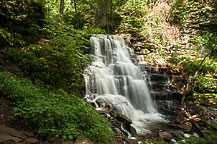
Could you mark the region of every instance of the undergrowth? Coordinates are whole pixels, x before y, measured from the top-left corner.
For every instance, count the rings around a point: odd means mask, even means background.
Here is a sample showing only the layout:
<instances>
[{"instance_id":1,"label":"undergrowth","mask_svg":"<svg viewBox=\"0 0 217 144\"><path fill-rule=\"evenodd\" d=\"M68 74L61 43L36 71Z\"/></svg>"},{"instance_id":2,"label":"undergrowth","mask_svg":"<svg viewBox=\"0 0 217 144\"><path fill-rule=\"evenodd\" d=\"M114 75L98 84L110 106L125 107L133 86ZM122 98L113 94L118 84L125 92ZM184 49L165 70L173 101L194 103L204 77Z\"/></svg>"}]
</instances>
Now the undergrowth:
<instances>
[{"instance_id":1,"label":"undergrowth","mask_svg":"<svg viewBox=\"0 0 217 144\"><path fill-rule=\"evenodd\" d=\"M36 129L38 136L42 138L53 137L64 139L74 139L78 136L84 136L90 138L91 140L106 143L113 140L113 135L112 131L109 126L107 119L97 113L93 107L84 101L72 94L69 94L62 89L54 90L48 88L41 83L33 84L31 80L22 78L20 78L9 72L0 72L0 92L9 98L16 101L18 105L14 108L15 114L21 116L24 124L35 129Z\"/></svg>"}]
</instances>

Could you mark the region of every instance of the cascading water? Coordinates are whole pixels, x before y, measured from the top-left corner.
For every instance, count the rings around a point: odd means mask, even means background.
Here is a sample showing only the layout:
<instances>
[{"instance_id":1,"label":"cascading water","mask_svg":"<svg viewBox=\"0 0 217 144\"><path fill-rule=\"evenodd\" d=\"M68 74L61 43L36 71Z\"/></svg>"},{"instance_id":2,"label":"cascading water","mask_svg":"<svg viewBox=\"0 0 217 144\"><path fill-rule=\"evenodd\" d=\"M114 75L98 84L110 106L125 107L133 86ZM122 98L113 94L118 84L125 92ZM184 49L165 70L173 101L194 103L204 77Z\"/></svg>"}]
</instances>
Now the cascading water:
<instances>
[{"instance_id":1,"label":"cascading water","mask_svg":"<svg viewBox=\"0 0 217 144\"><path fill-rule=\"evenodd\" d=\"M100 98L102 99L116 111L126 116L132 120L132 126L136 129L138 134L145 134L149 132L148 128L152 122L158 122L166 122L165 121L162 115L158 113L153 104L145 78L140 69L131 60L131 55L134 54L133 50L128 47L125 43L122 37L116 36L99 35L95 37L91 37L90 41L91 43L91 50L90 54L92 54L92 65L87 68L85 76L86 88L86 98L95 101Z\"/></svg>"}]
</instances>

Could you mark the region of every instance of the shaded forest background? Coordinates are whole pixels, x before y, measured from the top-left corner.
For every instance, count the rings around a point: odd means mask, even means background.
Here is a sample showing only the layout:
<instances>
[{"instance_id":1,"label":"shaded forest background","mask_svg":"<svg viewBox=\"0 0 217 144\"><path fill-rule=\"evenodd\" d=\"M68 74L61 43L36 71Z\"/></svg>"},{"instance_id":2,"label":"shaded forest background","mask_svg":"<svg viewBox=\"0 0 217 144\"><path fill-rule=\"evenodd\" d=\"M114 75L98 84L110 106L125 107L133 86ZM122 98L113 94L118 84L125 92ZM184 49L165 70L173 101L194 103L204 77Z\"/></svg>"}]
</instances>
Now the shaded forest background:
<instances>
[{"instance_id":1,"label":"shaded forest background","mask_svg":"<svg viewBox=\"0 0 217 144\"><path fill-rule=\"evenodd\" d=\"M125 37L129 45L134 47L136 53L143 55L146 61L151 64L156 64L156 59L164 61L172 73L177 73L187 78L184 84L176 84L177 89L184 93L183 104L185 98L195 99L204 104L216 104L217 78L217 29L217 2L214 0L154 0L0 0L0 95L18 103L14 109L15 113L24 123L28 127L33 127L40 138L51 137L74 140L78 136L82 135L92 140L106 143L113 140L114 136L107 120L102 116L95 112L94 108L79 98L84 96L84 82L83 75L85 67L90 64L88 55L89 37L94 34L118 34Z\"/></svg>"}]
</instances>

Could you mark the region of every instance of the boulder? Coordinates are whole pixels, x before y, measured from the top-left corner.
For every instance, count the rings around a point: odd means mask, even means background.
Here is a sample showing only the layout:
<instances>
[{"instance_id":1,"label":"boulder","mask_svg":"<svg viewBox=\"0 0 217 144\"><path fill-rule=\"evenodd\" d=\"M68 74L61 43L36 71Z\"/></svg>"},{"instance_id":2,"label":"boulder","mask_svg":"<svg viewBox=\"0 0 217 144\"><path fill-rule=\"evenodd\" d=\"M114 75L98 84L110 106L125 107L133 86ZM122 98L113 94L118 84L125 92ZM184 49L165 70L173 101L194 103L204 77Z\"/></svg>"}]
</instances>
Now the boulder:
<instances>
[{"instance_id":1,"label":"boulder","mask_svg":"<svg viewBox=\"0 0 217 144\"><path fill-rule=\"evenodd\" d=\"M159 139L164 140L168 142L170 142L171 138L172 140L172 136L169 132L163 131L165 132L159 132Z\"/></svg>"},{"instance_id":2,"label":"boulder","mask_svg":"<svg viewBox=\"0 0 217 144\"><path fill-rule=\"evenodd\" d=\"M23 139L26 139L28 137L21 132L9 127L5 125L0 125L0 133L4 134L8 134L8 135Z\"/></svg>"},{"instance_id":3,"label":"boulder","mask_svg":"<svg viewBox=\"0 0 217 144\"><path fill-rule=\"evenodd\" d=\"M177 144L175 139L173 138L171 139L169 144Z\"/></svg>"},{"instance_id":4,"label":"boulder","mask_svg":"<svg viewBox=\"0 0 217 144\"><path fill-rule=\"evenodd\" d=\"M120 113L115 111L112 111L110 112L111 116L112 116L119 121L123 123L126 123L130 125L131 123L132 125L132 120L131 120L127 117L124 115Z\"/></svg>"},{"instance_id":5,"label":"boulder","mask_svg":"<svg viewBox=\"0 0 217 144\"><path fill-rule=\"evenodd\" d=\"M100 98L97 98L99 99L95 99L97 100L95 101L97 106L95 107L99 106L97 107L104 107L105 109L106 105L106 104L104 100Z\"/></svg>"},{"instance_id":6,"label":"boulder","mask_svg":"<svg viewBox=\"0 0 217 144\"><path fill-rule=\"evenodd\" d=\"M137 136L137 132L135 128L132 126L130 126L130 132L133 137L136 137Z\"/></svg>"},{"instance_id":7,"label":"boulder","mask_svg":"<svg viewBox=\"0 0 217 144\"><path fill-rule=\"evenodd\" d=\"M183 139L183 138L185 134L184 132L180 130L177 130L172 133L174 138L178 141L182 139Z\"/></svg>"},{"instance_id":8,"label":"boulder","mask_svg":"<svg viewBox=\"0 0 217 144\"><path fill-rule=\"evenodd\" d=\"M116 118L115 119L123 124L123 128L127 130L129 132L131 132L131 126L130 125L132 124L132 120L131 120L127 117L124 115L122 115L122 114L115 111L111 111L110 113L112 117Z\"/></svg>"},{"instance_id":9,"label":"boulder","mask_svg":"<svg viewBox=\"0 0 217 144\"><path fill-rule=\"evenodd\" d=\"M184 132L190 132L192 128L192 125L189 123L185 123L183 124L169 124L168 126L171 128L178 130L182 130Z\"/></svg>"},{"instance_id":10,"label":"boulder","mask_svg":"<svg viewBox=\"0 0 217 144\"><path fill-rule=\"evenodd\" d=\"M75 143L76 144L93 144L95 143L91 142L91 140L87 138L79 137L78 137Z\"/></svg>"},{"instance_id":11,"label":"boulder","mask_svg":"<svg viewBox=\"0 0 217 144\"><path fill-rule=\"evenodd\" d=\"M35 134L29 131L26 131L22 130L21 132L28 137L34 137L35 135Z\"/></svg>"},{"instance_id":12,"label":"boulder","mask_svg":"<svg viewBox=\"0 0 217 144\"><path fill-rule=\"evenodd\" d=\"M18 143L18 142L22 141L22 139L15 137L11 136L7 134L0 133L0 143L5 143L9 141L14 143Z\"/></svg>"}]
</instances>

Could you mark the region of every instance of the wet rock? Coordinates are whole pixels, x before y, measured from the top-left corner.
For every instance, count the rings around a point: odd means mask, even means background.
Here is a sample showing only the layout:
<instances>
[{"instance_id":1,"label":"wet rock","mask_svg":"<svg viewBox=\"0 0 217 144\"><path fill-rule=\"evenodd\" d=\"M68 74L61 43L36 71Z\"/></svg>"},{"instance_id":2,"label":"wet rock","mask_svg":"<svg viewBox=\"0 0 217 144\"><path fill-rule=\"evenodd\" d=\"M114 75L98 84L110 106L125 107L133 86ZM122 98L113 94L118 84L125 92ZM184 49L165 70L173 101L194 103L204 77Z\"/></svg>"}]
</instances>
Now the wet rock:
<instances>
[{"instance_id":1,"label":"wet rock","mask_svg":"<svg viewBox=\"0 0 217 144\"><path fill-rule=\"evenodd\" d=\"M112 116L117 120L122 123L123 123L123 128L130 132L131 128L130 124L131 125L132 124L132 120L131 120L127 117L115 111L112 111L110 112L111 116Z\"/></svg>"},{"instance_id":2,"label":"wet rock","mask_svg":"<svg viewBox=\"0 0 217 144\"><path fill-rule=\"evenodd\" d=\"M107 115L105 114L109 113L109 110L105 108L96 108L96 110L99 114L103 115Z\"/></svg>"},{"instance_id":3,"label":"wet rock","mask_svg":"<svg viewBox=\"0 0 217 144\"><path fill-rule=\"evenodd\" d=\"M98 106L99 107L104 107L105 109L106 105L106 104L104 100L100 98L98 99L96 99L96 103Z\"/></svg>"},{"instance_id":4,"label":"wet rock","mask_svg":"<svg viewBox=\"0 0 217 144\"><path fill-rule=\"evenodd\" d=\"M192 128L192 125L189 123L185 123L183 124L172 124L168 125L169 127L177 130L182 130L184 132L190 132Z\"/></svg>"},{"instance_id":5,"label":"wet rock","mask_svg":"<svg viewBox=\"0 0 217 144\"><path fill-rule=\"evenodd\" d=\"M200 137L198 133L194 132L193 132L192 136L195 137L199 138Z\"/></svg>"},{"instance_id":6,"label":"wet rock","mask_svg":"<svg viewBox=\"0 0 217 144\"><path fill-rule=\"evenodd\" d=\"M115 111L111 111L110 114L119 121L122 122L132 124L132 120L131 120L127 117L124 115L122 115L122 114Z\"/></svg>"},{"instance_id":7,"label":"wet rock","mask_svg":"<svg viewBox=\"0 0 217 144\"><path fill-rule=\"evenodd\" d=\"M93 144L95 143L91 142L91 140L87 138L79 137L78 137L75 143L76 144ZM69 142L68 144L70 144Z\"/></svg>"},{"instance_id":8,"label":"wet rock","mask_svg":"<svg viewBox=\"0 0 217 144\"><path fill-rule=\"evenodd\" d=\"M89 104L96 108L97 107L95 102L90 102Z\"/></svg>"},{"instance_id":9,"label":"wet rock","mask_svg":"<svg viewBox=\"0 0 217 144\"><path fill-rule=\"evenodd\" d=\"M169 144L176 144L176 140L173 138L171 139Z\"/></svg>"},{"instance_id":10,"label":"wet rock","mask_svg":"<svg viewBox=\"0 0 217 144\"><path fill-rule=\"evenodd\" d=\"M27 143L34 144L39 143L39 140L34 138L27 138L26 141Z\"/></svg>"},{"instance_id":11,"label":"wet rock","mask_svg":"<svg viewBox=\"0 0 217 144\"><path fill-rule=\"evenodd\" d=\"M160 140L164 140L168 142L170 142L171 138L172 140L172 136L169 132L163 131L165 132L159 132L159 138Z\"/></svg>"},{"instance_id":12,"label":"wet rock","mask_svg":"<svg viewBox=\"0 0 217 144\"><path fill-rule=\"evenodd\" d=\"M21 132L14 129L6 126L7 125L0 125L0 133L7 134L11 136L17 137L18 138L25 139L28 137L26 136Z\"/></svg>"},{"instance_id":13,"label":"wet rock","mask_svg":"<svg viewBox=\"0 0 217 144\"><path fill-rule=\"evenodd\" d=\"M136 137L137 136L137 132L135 128L132 126L130 126L130 132L133 137Z\"/></svg>"},{"instance_id":14,"label":"wet rock","mask_svg":"<svg viewBox=\"0 0 217 144\"><path fill-rule=\"evenodd\" d=\"M190 138L192 136L189 134L184 134L185 139L186 138Z\"/></svg>"},{"instance_id":15,"label":"wet rock","mask_svg":"<svg viewBox=\"0 0 217 144\"><path fill-rule=\"evenodd\" d=\"M185 133L184 132L180 130L177 130L172 133L172 134L175 140L179 141L179 140L183 139Z\"/></svg>"},{"instance_id":16,"label":"wet rock","mask_svg":"<svg viewBox=\"0 0 217 144\"><path fill-rule=\"evenodd\" d=\"M17 143L21 141L22 141L22 139L15 137L11 136L7 134L0 133L0 143L4 143L10 141Z\"/></svg>"}]
</instances>

